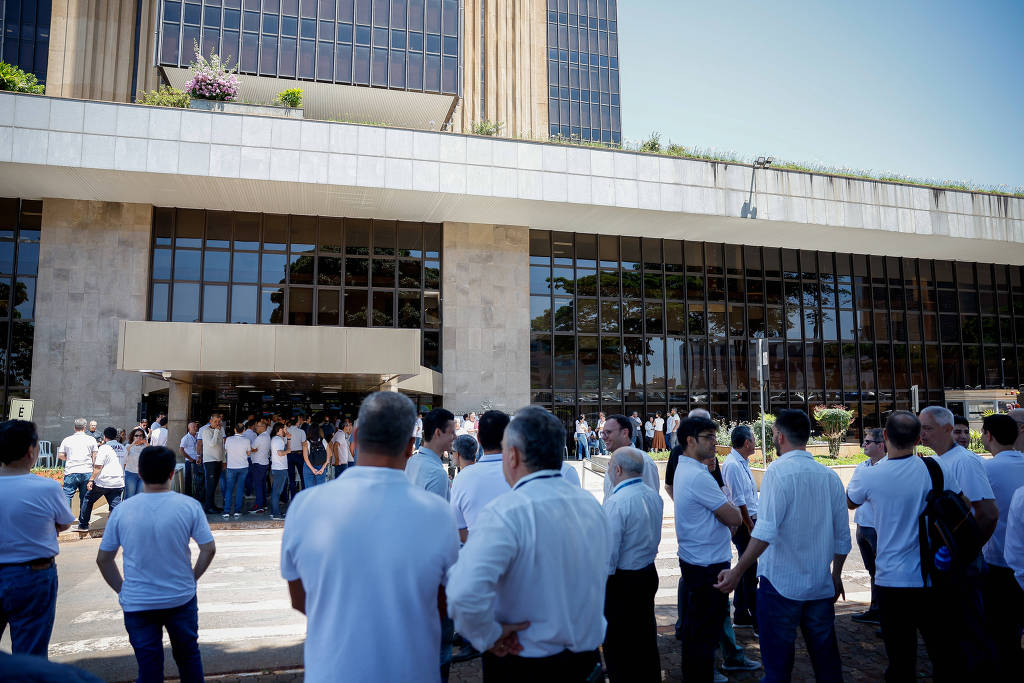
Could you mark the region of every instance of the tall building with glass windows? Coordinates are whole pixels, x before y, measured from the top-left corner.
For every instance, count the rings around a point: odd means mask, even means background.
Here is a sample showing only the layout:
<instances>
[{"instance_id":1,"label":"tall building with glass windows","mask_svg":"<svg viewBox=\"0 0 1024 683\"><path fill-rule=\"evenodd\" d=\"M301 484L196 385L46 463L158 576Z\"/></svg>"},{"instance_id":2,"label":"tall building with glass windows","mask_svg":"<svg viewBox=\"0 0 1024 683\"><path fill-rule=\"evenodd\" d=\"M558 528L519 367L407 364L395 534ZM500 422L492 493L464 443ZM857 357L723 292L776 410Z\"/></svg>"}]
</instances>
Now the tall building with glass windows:
<instances>
[{"instance_id":1,"label":"tall building with glass windows","mask_svg":"<svg viewBox=\"0 0 1024 683\"><path fill-rule=\"evenodd\" d=\"M443 405L459 413L494 407L511 411L530 403L550 408L567 422L580 413L706 408L722 420L750 419L761 409L843 403L857 411L857 429L879 425L894 409L939 403L969 415L1017 401L1024 375L1024 202L1021 198L652 155L567 143L621 139L617 7L615 0L126 0L55 3L3 0L3 54L45 77L46 95L0 93L0 342L4 396L33 398L44 438L60 438L77 415L124 427L144 411L169 411L173 433L214 408L229 413L331 410L352 415L365 392L384 388L407 393L423 408ZM183 84L194 45L239 58L243 101L266 102L285 87L301 86L306 94L303 121L245 107L234 113L132 105L133 93L166 83ZM499 137L469 134L483 121L502 124ZM758 344L767 353L764 382L758 382Z\"/></svg>"}]
</instances>

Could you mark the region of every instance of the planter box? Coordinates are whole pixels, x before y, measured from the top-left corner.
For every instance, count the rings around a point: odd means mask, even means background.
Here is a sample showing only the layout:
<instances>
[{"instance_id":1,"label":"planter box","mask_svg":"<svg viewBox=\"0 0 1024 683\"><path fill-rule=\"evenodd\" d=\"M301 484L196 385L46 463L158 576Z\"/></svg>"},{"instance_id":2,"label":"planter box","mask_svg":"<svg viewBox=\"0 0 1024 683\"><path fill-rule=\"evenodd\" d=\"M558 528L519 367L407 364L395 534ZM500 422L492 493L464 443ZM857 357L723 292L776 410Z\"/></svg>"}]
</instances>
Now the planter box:
<instances>
[{"instance_id":1,"label":"planter box","mask_svg":"<svg viewBox=\"0 0 1024 683\"><path fill-rule=\"evenodd\" d=\"M303 109L284 106L255 104L199 99L191 99L189 108L200 110L230 113L280 117L286 118L303 119Z\"/></svg>"}]
</instances>

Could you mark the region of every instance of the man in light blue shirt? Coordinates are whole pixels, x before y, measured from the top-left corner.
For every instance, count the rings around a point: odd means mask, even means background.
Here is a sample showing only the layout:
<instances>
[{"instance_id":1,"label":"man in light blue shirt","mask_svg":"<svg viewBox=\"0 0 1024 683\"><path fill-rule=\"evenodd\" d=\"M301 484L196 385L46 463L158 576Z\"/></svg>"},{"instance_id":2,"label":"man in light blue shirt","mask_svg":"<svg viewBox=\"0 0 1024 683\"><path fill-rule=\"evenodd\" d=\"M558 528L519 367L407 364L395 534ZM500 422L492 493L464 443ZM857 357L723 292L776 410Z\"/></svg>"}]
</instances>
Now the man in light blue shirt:
<instances>
[{"instance_id":1,"label":"man in light blue shirt","mask_svg":"<svg viewBox=\"0 0 1024 683\"><path fill-rule=\"evenodd\" d=\"M749 426L738 426L731 433L731 451L727 456L721 466L721 474L725 483L727 496L732 504L740 511L742 523L733 536L733 542L740 557L745 552L756 522L758 507L758 492L749 464L749 458L755 451L754 436ZM756 602L757 570L756 562L743 576L734 594L734 609L733 622L736 627L752 627L756 629Z\"/></svg>"},{"instance_id":2,"label":"man in light blue shirt","mask_svg":"<svg viewBox=\"0 0 1024 683\"><path fill-rule=\"evenodd\" d=\"M661 681L661 671L654 603L659 581L654 564L661 538L663 507L661 496L643 483L644 458L642 452L631 447L623 447L614 452L609 467L614 487L612 493L603 503L609 526L611 552L605 598L604 614L608 624L604 644L605 659L611 681Z\"/></svg>"},{"instance_id":3,"label":"man in light blue shirt","mask_svg":"<svg viewBox=\"0 0 1024 683\"><path fill-rule=\"evenodd\" d=\"M843 680L834 622L834 603L844 591L841 579L842 566L852 546L845 490L837 474L814 460L805 449L810 436L810 419L801 410L782 410L773 427L773 440L780 457L768 467L762 482L759 516L749 546L735 567L720 574L717 587L726 593L734 589L743 573L759 558L758 618L765 681L789 680L792 672L794 646L797 628L803 631L816 678L819 682Z\"/></svg>"},{"instance_id":4,"label":"man in light blue shirt","mask_svg":"<svg viewBox=\"0 0 1024 683\"><path fill-rule=\"evenodd\" d=\"M1009 415L995 414L984 418L982 429L982 442L994 458L983 463L995 496L995 501L1001 513L995 531L983 549L984 558L989 566L983 582L983 593L986 627L996 649L998 673L1008 680L1020 674L1024 665L1020 639L1024 609L1024 591L1017 582L1004 554L1008 518L1013 496L1017 489L1024 486L1024 454L1014 449L1014 443L1018 435L1017 423Z\"/></svg>"},{"instance_id":5,"label":"man in light blue shirt","mask_svg":"<svg viewBox=\"0 0 1024 683\"><path fill-rule=\"evenodd\" d=\"M441 459L442 454L450 450L455 437L454 415L446 409L437 408L428 412L423 418L424 432L424 441L408 461L405 468L405 472L413 486L439 495L446 501L450 501L450 480Z\"/></svg>"}]
</instances>

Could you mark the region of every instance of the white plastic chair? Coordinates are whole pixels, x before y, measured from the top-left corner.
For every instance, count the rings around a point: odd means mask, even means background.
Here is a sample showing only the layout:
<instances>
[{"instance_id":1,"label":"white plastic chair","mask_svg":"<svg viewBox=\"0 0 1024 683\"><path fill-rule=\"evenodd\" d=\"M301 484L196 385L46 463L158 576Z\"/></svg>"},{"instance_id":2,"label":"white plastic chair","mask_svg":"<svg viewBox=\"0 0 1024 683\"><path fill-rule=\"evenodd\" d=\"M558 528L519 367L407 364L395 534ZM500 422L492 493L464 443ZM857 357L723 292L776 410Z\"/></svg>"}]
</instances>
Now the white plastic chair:
<instances>
[{"instance_id":1,"label":"white plastic chair","mask_svg":"<svg viewBox=\"0 0 1024 683\"><path fill-rule=\"evenodd\" d=\"M42 467L50 468L54 467L54 455L52 451L52 446L50 441L38 441L39 448L37 466Z\"/></svg>"}]
</instances>

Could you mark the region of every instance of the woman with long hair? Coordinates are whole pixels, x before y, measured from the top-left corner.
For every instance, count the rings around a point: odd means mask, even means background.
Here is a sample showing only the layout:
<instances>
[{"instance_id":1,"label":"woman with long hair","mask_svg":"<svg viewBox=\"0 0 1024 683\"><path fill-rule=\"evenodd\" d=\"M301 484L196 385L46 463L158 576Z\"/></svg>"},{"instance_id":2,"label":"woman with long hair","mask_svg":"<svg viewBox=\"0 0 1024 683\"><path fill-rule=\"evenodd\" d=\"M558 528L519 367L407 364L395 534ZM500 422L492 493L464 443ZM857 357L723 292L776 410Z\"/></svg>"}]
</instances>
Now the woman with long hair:
<instances>
[{"instance_id":1,"label":"woman with long hair","mask_svg":"<svg viewBox=\"0 0 1024 683\"><path fill-rule=\"evenodd\" d=\"M146 434L142 428L134 428L129 435L129 444L124 465L125 484L124 497L126 499L142 491L142 482L139 472L139 457L143 449L148 446Z\"/></svg>"}]
</instances>

